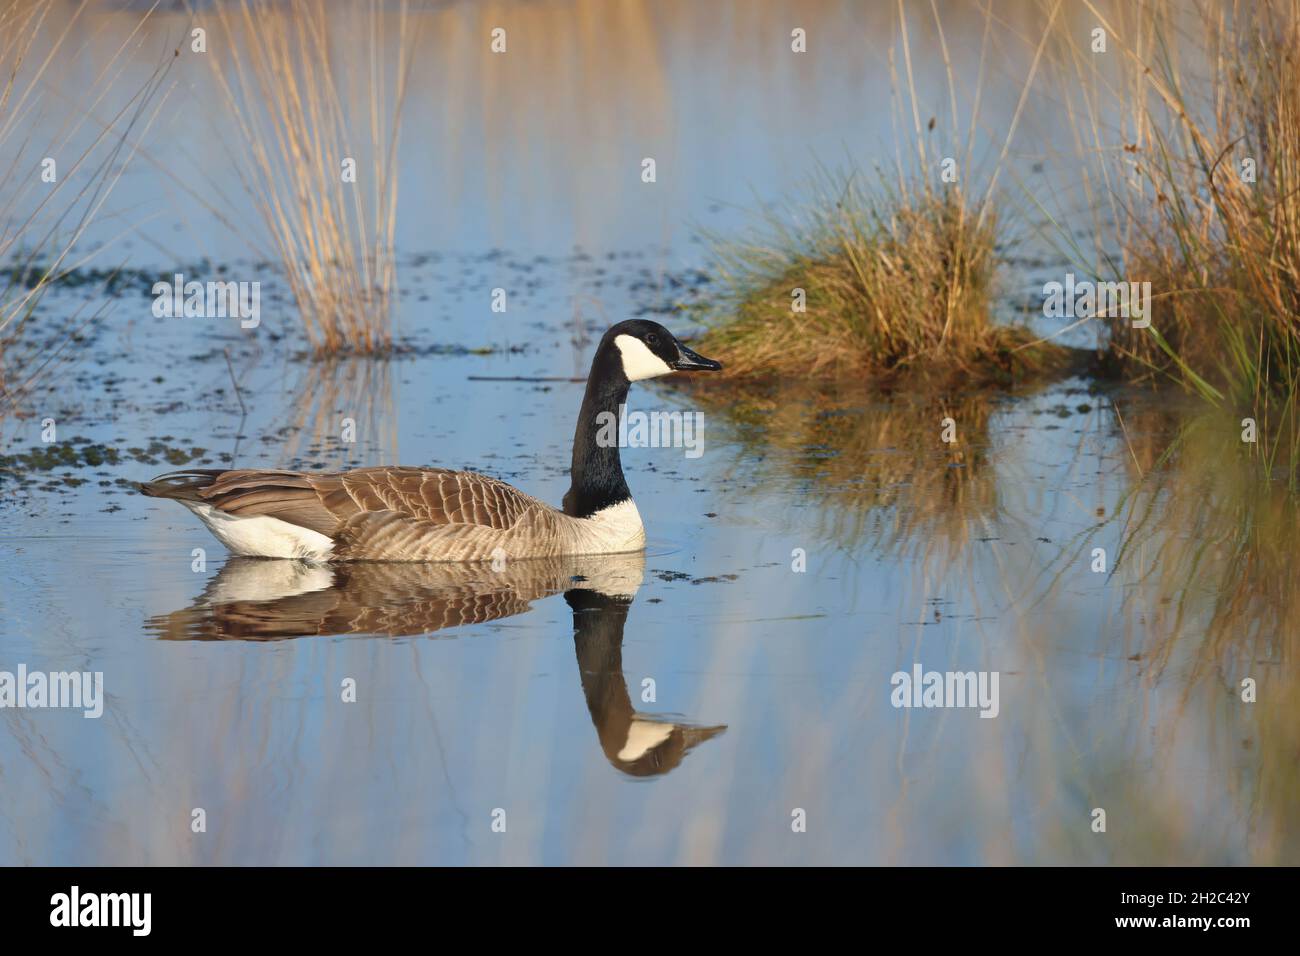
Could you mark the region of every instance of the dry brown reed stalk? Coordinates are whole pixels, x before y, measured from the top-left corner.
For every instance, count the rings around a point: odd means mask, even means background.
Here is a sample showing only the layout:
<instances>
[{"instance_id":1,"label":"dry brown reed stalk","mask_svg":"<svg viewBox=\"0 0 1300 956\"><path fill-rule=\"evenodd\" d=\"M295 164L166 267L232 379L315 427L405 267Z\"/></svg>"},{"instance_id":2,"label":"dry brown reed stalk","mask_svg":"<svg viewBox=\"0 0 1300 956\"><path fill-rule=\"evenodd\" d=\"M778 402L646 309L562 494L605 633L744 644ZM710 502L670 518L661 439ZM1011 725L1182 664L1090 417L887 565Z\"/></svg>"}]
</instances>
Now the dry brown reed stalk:
<instances>
[{"instance_id":1,"label":"dry brown reed stalk","mask_svg":"<svg viewBox=\"0 0 1300 956\"><path fill-rule=\"evenodd\" d=\"M318 356L388 352L394 338L392 313L398 289L394 245L398 202L398 145L416 38L407 1L396 5L395 25L398 55L392 67L385 63L385 30L391 23L376 0L354 7L341 7L322 0L290 0L272 5L243 0L214 7L225 38L221 50L213 49L209 61L241 142L237 166L242 184L255 203L283 269L313 352ZM344 163L355 162L355 181L345 181Z\"/></svg>"},{"instance_id":2,"label":"dry brown reed stalk","mask_svg":"<svg viewBox=\"0 0 1300 956\"><path fill-rule=\"evenodd\" d=\"M1136 328L1123 319L1110 321L1111 350L1117 366L1133 379L1149 374L1173 379L1207 399L1254 414L1260 421L1268 464L1286 463L1293 474L1300 459L1300 425L1294 403L1300 384L1300 94L1300 0L1268 0L1246 4L1220 2L1190 7L1161 0L1106 9L1084 0L1117 49L1112 69L1102 70L1073 37L1060 37L1060 96L1091 128L1085 159L1090 175L1104 182L1112 228L1089 266L1100 278L1151 282L1153 303L1150 328Z\"/></svg>"},{"instance_id":3,"label":"dry brown reed stalk","mask_svg":"<svg viewBox=\"0 0 1300 956\"><path fill-rule=\"evenodd\" d=\"M104 122L94 114L118 83L130 57L140 47L143 28L155 9L147 9L108 60L95 72L93 97L68 109L53 141L34 145L28 127L41 123L42 89L66 52L67 39L79 23L87 4L80 3L60 22L52 15L54 0L37 0L31 3L10 3L0 10L0 162L4 165L0 195L0 260L7 272L0 290L0 417L22 406L69 354L87 325L103 313L99 309L82 321L81 310L60 326L36 322L38 304L51 286L106 250L103 246L78 257L79 244L135 154L139 141L162 109L168 95L163 91L173 60L167 55L142 85ZM71 159L64 162L52 183L40 178L42 156L66 156L71 149ZM99 128L86 142L78 142L77 136L89 121Z\"/></svg>"}]
</instances>

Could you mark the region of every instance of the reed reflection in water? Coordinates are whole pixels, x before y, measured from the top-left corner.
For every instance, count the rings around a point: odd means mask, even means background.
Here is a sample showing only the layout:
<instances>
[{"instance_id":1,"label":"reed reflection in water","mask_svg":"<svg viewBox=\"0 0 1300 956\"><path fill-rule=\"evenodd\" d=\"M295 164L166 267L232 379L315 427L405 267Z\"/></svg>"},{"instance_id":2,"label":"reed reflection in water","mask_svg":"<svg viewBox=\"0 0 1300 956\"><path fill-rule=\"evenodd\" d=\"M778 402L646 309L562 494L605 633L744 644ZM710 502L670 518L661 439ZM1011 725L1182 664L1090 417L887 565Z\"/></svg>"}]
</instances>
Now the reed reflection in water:
<instances>
[{"instance_id":1,"label":"reed reflection in water","mask_svg":"<svg viewBox=\"0 0 1300 956\"><path fill-rule=\"evenodd\" d=\"M911 564L903 588L934 601L899 637L898 667L948 654L953 665L969 666L970 642L1003 677L1013 711L1032 716L1013 771L1005 755L988 754L991 778L978 783L988 793L1006 785L1006 800L1056 815L1063 804L1123 806L1132 840L1108 849L1065 826L1044 828L1028 857L1139 863L1154 857L1280 863L1296 858L1300 809L1292 798L1300 772L1300 692L1296 668L1300 579L1294 568L1294 543L1300 536L1300 511L1282 481L1259 482L1258 448L1241 441L1239 421L1174 395L1074 381L999 394L911 388L894 393L842 387L795 394L773 383L731 404L717 403L715 421L743 450L732 487L783 511L782 521L809 528L818 545ZM930 773L943 774L959 749L941 734L899 749L904 773L892 823L905 830L920 816L911 804ZM975 609L964 643L924 631L951 619L953 605ZM939 440L941 418L953 418L960 440L949 446ZM1005 847L989 848L987 859L1012 859ZM805 508L789 490L816 500L816 509ZM1242 698L1246 681L1268 693ZM870 669L864 661L845 665L855 673Z\"/></svg>"}]
</instances>

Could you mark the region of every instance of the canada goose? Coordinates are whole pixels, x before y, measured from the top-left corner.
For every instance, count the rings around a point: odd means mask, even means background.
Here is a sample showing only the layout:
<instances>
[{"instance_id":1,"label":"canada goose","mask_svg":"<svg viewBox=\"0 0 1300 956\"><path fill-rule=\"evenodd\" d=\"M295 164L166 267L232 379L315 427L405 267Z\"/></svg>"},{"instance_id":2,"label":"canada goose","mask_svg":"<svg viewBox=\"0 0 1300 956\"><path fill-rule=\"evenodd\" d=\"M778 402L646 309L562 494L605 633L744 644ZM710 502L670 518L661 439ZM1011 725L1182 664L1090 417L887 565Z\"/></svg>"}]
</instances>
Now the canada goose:
<instances>
[{"instance_id":1,"label":"canada goose","mask_svg":"<svg viewBox=\"0 0 1300 956\"><path fill-rule=\"evenodd\" d=\"M175 499L199 516L212 533L235 555L320 561L464 561L628 552L644 548L644 528L623 475L617 443L600 439L610 431L601 424L616 420L632 382L687 370L719 370L721 365L688 349L660 324L630 319L608 329L594 356L574 436L570 486L560 511L498 480L480 474L436 468L384 466L326 474L271 470L193 470L168 473L139 486L144 495Z\"/></svg>"}]
</instances>

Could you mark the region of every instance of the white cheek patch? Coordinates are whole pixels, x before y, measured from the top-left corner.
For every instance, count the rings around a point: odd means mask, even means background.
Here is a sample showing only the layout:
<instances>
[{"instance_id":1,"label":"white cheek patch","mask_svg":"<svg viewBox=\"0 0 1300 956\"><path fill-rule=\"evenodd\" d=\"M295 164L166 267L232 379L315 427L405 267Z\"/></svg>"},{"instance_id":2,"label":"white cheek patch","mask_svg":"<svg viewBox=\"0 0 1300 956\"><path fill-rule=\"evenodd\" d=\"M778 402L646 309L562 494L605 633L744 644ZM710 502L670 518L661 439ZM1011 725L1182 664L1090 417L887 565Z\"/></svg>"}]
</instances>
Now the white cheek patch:
<instances>
[{"instance_id":1,"label":"white cheek patch","mask_svg":"<svg viewBox=\"0 0 1300 956\"><path fill-rule=\"evenodd\" d=\"M630 335L623 334L616 336L614 341L621 354L624 371L629 381L643 380L668 374L674 371L660 357L656 355L639 339Z\"/></svg>"},{"instance_id":2,"label":"white cheek patch","mask_svg":"<svg viewBox=\"0 0 1300 956\"><path fill-rule=\"evenodd\" d=\"M670 724L634 719L629 728L626 743L617 755L619 760L630 762L638 759L651 749L669 738L674 727Z\"/></svg>"}]
</instances>

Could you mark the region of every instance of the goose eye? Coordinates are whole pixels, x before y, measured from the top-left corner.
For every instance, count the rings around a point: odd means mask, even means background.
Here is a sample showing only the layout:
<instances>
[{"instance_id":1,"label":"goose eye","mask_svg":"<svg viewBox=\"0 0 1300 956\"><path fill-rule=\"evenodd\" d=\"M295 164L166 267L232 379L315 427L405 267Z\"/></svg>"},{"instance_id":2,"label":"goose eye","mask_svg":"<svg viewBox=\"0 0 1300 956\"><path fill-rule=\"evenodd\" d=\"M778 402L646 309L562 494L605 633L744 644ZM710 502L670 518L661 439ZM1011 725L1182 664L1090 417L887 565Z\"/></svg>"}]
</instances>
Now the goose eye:
<instances>
[{"instance_id":1,"label":"goose eye","mask_svg":"<svg viewBox=\"0 0 1300 956\"><path fill-rule=\"evenodd\" d=\"M653 346L657 345L659 340L656 333L651 332L647 334L645 340L648 345Z\"/></svg>"}]
</instances>

